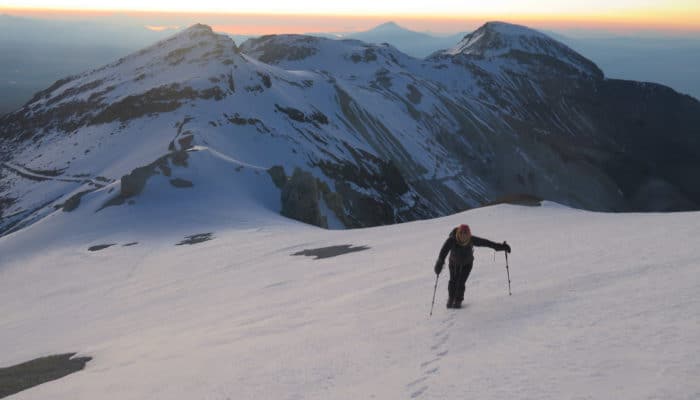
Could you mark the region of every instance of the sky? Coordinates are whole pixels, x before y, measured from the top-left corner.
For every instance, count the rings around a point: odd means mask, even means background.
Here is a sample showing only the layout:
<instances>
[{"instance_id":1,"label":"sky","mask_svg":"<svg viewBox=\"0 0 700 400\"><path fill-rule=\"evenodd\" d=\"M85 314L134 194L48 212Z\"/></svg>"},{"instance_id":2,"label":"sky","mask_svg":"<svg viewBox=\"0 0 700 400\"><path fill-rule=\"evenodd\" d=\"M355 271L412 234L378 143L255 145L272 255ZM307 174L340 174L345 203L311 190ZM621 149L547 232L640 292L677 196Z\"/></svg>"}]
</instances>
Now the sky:
<instances>
[{"instance_id":1,"label":"sky","mask_svg":"<svg viewBox=\"0 0 700 400\"><path fill-rule=\"evenodd\" d=\"M700 0L574 0L570 1L552 0L525 1L515 0L443 0L421 1L391 0L366 0L338 1L294 0L241 1L219 0L178 1L170 0L102 0L98 2L93 0L0 0L0 12L12 14L57 17L82 14L101 15L117 12L153 18L147 25L157 27L175 24L178 19L197 17L228 32L239 25L237 33L277 33L301 33L319 31L348 31L369 28L386 20L395 20L410 28L421 31L452 32L463 30L466 21L502 20L553 29L572 28L583 28L617 30L633 30L637 29L700 32ZM207 18L222 18L228 15L231 21L210 22ZM248 17L248 24L241 24L236 18Z\"/></svg>"}]
</instances>

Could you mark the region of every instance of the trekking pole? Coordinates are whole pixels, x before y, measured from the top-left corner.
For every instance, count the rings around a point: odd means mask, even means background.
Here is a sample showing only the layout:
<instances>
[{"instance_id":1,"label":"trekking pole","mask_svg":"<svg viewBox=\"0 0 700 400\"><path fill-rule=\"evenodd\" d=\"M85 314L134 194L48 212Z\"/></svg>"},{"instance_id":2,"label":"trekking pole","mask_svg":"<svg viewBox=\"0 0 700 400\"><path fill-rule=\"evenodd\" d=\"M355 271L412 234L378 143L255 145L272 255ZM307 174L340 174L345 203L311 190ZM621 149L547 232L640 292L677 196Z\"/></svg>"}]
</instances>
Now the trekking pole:
<instances>
[{"instance_id":1,"label":"trekking pole","mask_svg":"<svg viewBox=\"0 0 700 400\"><path fill-rule=\"evenodd\" d=\"M512 295L511 290L511 282L509 274L508 256L508 252L506 250L505 252L506 266L508 281L508 288L509 296ZM504 245L506 245L508 243L504 241Z\"/></svg>"},{"instance_id":2,"label":"trekking pole","mask_svg":"<svg viewBox=\"0 0 700 400\"><path fill-rule=\"evenodd\" d=\"M436 280L435 284L433 297L432 300L431 308L429 317L431 317L433 312L433 307L434 307L436 291L438 283L439 275L438 273L436 276Z\"/></svg>"}]
</instances>

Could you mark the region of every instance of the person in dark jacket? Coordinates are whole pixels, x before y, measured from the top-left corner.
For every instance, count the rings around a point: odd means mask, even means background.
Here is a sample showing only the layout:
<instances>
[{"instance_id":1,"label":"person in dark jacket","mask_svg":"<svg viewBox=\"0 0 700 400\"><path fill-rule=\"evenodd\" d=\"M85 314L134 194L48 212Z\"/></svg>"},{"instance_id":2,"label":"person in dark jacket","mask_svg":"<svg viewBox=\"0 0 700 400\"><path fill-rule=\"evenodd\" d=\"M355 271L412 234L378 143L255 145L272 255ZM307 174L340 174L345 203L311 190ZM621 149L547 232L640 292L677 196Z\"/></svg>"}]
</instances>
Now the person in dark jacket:
<instances>
[{"instance_id":1,"label":"person in dark jacket","mask_svg":"<svg viewBox=\"0 0 700 400\"><path fill-rule=\"evenodd\" d=\"M500 244L478 237L472 235L469 226L464 224L452 230L442 247L437 261L434 268L436 274L439 275L444 265L444 261L449 251L450 255L449 262L450 277L448 288L448 292L449 296L447 304L447 308L460 308L464 297L466 282L471 272L474 260L473 251L474 246L491 248L497 251L502 251L511 252L510 246L506 243Z\"/></svg>"}]
</instances>

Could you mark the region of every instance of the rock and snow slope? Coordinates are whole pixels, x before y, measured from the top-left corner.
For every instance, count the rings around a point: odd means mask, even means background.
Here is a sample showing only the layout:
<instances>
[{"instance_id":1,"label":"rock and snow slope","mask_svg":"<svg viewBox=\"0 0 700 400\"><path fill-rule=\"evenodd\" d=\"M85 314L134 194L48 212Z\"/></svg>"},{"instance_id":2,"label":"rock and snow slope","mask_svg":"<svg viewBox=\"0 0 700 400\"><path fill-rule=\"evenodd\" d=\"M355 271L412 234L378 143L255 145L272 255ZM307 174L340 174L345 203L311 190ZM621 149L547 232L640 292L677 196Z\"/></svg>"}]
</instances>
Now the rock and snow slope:
<instances>
[{"instance_id":1,"label":"rock and snow slope","mask_svg":"<svg viewBox=\"0 0 700 400\"><path fill-rule=\"evenodd\" d=\"M11 399L350 399L561 398L624 399L688 399L700 397L700 328L697 317L700 301L699 258L690 238L700 237L700 213L612 214L585 212L547 203L542 207L493 206L443 218L374 228L331 232L288 220L258 207L241 212L235 226L228 220L217 226L189 226L174 217L115 234L113 228L126 222L116 213L108 225L93 226L56 215L0 239L0 367L44 355L75 350L94 357L84 371L17 394ZM468 284L465 310L445 311L446 276L440 278L435 315L427 319L434 280L432 266L440 246L452 226L467 222L478 235L511 243L512 298L507 293L503 254L477 249L476 266ZM292 254L302 250L344 244L370 247L366 250L318 260ZM185 235L212 232L213 239L196 245L175 246ZM116 245L93 253L87 247L104 243ZM176 208L152 209L161 216L174 215ZM208 207L198 213L218 213Z\"/></svg>"},{"instance_id":2,"label":"rock and snow slope","mask_svg":"<svg viewBox=\"0 0 700 400\"><path fill-rule=\"evenodd\" d=\"M391 46L297 35L275 35L247 41L240 45L200 24L99 69L63 79L38 94L23 108L0 119L0 235L10 233L57 213L87 212L97 224L105 211L117 209L125 219L145 201L141 194L157 190L161 199L208 208L223 204L210 201L211 188L257 202L265 190L263 205L275 213L285 209L282 198L293 199L301 192L310 192L314 211L303 219L292 210L285 214L328 227L365 227L445 215L519 192L579 207L600 210L687 210L700 208L700 188L693 182L698 170L700 103L657 85L608 80L593 63L545 35L523 27L489 22L453 48L422 60L409 57Z\"/></svg>"}]
</instances>

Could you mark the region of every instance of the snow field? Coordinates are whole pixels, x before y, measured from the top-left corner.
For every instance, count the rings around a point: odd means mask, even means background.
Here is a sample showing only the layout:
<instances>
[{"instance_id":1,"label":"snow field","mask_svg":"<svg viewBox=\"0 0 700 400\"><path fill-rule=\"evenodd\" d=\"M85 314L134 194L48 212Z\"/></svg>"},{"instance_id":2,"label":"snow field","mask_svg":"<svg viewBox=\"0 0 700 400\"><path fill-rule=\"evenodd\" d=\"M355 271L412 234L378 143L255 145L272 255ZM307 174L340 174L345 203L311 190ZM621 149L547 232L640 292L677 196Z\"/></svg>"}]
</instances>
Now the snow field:
<instances>
[{"instance_id":1,"label":"snow field","mask_svg":"<svg viewBox=\"0 0 700 400\"><path fill-rule=\"evenodd\" d=\"M431 399L464 398L497 399L688 399L700 397L700 345L698 257L691 243L700 235L700 213L654 214L610 214L583 212L548 203L537 208L500 205L433 220L360 230L325 231L251 209L246 224L215 226L213 240L190 246L173 246L183 238L182 225L163 225L160 234L140 234L115 217L112 231L77 226L60 224L51 218L0 240L0 341L3 350L0 365L6 366L44 355L72 351L95 357L83 371L14 395L12 399L358 399ZM513 296L508 296L503 254L478 248L463 310L445 310L447 274L440 276L434 315L428 318L434 279L432 268L441 245L452 227L467 222L475 234L496 241L507 240L513 248L510 260ZM318 260L291 254L301 250L341 244L366 245L368 250ZM34 235L48 237L53 228L56 241L79 238L56 247L31 240ZM88 246L111 241L119 244L97 252L86 251ZM131 236L140 244L122 248Z\"/></svg>"}]
</instances>

